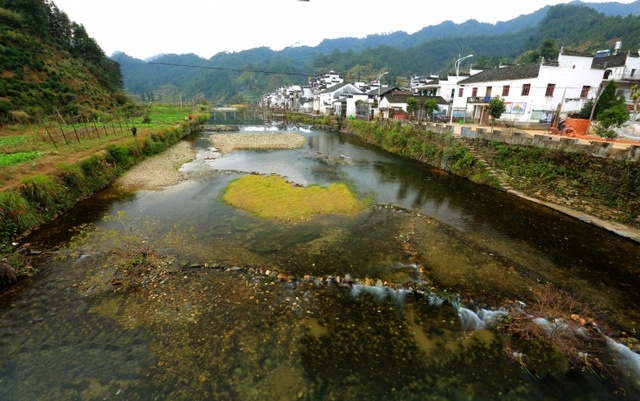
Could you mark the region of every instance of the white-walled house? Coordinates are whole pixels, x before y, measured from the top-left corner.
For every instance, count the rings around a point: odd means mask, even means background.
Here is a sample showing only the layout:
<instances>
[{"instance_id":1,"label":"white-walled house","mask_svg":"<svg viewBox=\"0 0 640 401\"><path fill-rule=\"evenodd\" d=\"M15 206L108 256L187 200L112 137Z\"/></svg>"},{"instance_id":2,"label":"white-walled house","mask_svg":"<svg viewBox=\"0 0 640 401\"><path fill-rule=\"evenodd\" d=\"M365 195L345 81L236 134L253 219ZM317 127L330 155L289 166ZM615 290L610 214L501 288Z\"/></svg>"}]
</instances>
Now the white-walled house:
<instances>
[{"instance_id":1,"label":"white-walled house","mask_svg":"<svg viewBox=\"0 0 640 401\"><path fill-rule=\"evenodd\" d=\"M389 106L387 103L384 107L381 102L381 101L387 93L399 90L398 86L387 86L385 87L380 85L378 86L372 85L371 90L367 93L369 102L372 108L373 113L372 117L377 118L381 117L388 118L389 114ZM384 116L386 109L386 117Z\"/></svg>"},{"instance_id":2,"label":"white-walled house","mask_svg":"<svg viewBox=\"0 0 640 401\"><path fill-rule=\"evenodd\" d=\"M453 103L453 120L462 118L485 124L489 121L488 109L489 101L492 97L500 97L508 108L499 120L516 124L551 123L555 117L563 118L570 114L579 112L588 100L596 98L600 90L610 80L616 81L619 95L625 96L628 104L632 85L639 82L640 68L640 58L637 54L589 55L561 50L557 62L542 62L538 65L519 65L485 70L460 81Z\"/></svg>"},{"instance_id":3,"label":"white-walled house","mask_svg":"<svg viewBox=\"0 0 640 401\"><path fill-rule=\"evenodd\" d=\"M341 96L334 101L334 110L336 114L344 118L354 118L358 116L357 103L360 102L367 103L368 99L368 95L363 92L361 93L350 93Z\"/></svg>"},{"instance_id":4,"label":"white-walled house","mask_svg":"<svg viewBox=\"0 0 640 401\"><path fill-rule=\"evenodd\" d=\"M434 75L417 77L412 77L410 87L411 92L416 95L425 96L441 97L450 103L454 99L458 81L469 78L469 74L460 74L458 77L449 75L445 78Z\"/></svg>"},{"instance_id":5,"label":"white-walled house","mask_svg":"<svg viewBox=\"0 0 640 401\"><path fill-rule=\"evenodd\" d=\"M558 61L549 63L543 62L538 65L518 65L486 70L462 80L458 83L458 91L453 103L453 115L455 121L460 118L471 119L485 125L489 119L488 109L489 101L492 97L500 97L508 108L499 120L515 123L551 122L558 111L562 115L579 111L588 99L595 96L603 77L602 71L592 68L593 56L567 52L563 52L558 56Z\"/></svg>"},{"instance_id":6,"label":"white-walled house","mask_svg":"<svg viewBox=\"0 0 640 401\"><path fill-rule=\"evenodd\" d=\"M411 97L417 100L420 109L416 113L415 117L422 118L427 118L423 114L422 106L426 101L431 99L435 100L438 105L439 112L445 112L447 109L448 102L440 96L423 96L407 91L394 90L383 95L380 104L380 108L383 118L387 118L400 112L407 113L407 99Z\"/></svg>"},{"instance_id":7,"label":"white-walled house","mask_svg":"<svg viewBox=\"0 0 640 401\"><path fill-rule=\"evenodd\" d=\"M622 53L614 52L613 56L606 54L600 57L594 57L591 68L603 70L603 76L605 80L612 80L616 82L618 96L623 96L630 111L633 107L633 102L631 98L632 92L632 87L637 84L640 88L640 52L632 53ZM619 41L616 45L616 47L620 46Z\"/></svg>"},{"instance_id":8,"label":"white-walled house","mask_svg":"<svg viewBox=\"0 0 640 401\"><path fill-rule=\"evenodd\" d=\"M334 85L320 92L316 97L317 103L314 99L314 110L322 114L333 114L331 113L341 114L341 110L337 109L337 108L341 107L341 103L340 98L350 95L364 95L364 92L359 89L354 85L349 83L339 83L341 84ZM354 103L353 115L355 115L355 101Z\"/></svg>"},{"instance_id":9,"label":"white-walled house","mask_svg":"<svg viewBox=\"0 0 640 401\"><path fill-rule=\"evenodd\" d=\"M344 82L344 80L338 73L332 70L316 73L310 80L310 85L313 89L317 91L321 91L330 87Z\"/></svg>"}]
</instances>

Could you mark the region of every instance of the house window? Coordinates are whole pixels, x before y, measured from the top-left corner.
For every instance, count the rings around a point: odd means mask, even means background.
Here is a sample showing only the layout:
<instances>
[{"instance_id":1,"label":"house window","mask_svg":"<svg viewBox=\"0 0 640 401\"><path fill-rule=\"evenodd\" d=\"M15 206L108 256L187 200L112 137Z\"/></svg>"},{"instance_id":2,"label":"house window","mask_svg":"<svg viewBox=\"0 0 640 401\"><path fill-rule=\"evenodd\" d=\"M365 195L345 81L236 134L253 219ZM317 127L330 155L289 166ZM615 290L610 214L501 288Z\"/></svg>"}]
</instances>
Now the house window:
<instances>
[{"instance_id":1,"label":"house window","mask_svg":"<svg viewBox=\"0 0 640 401\"><path fill-rule=\"evenodd\" d=\"M451 96L449 97L453 98L455 94L455 89L452 89L451 92Z\"/></svg>"},{"instance_id":2,"label":"house window","mask_svg":"<svg viewBox=\"0 0 640 401\"><path fill-rule=\"evenodd\" d=\"M630 76L633 77L635 75L636 69L632 69L630 73Z\"/></svg>"},{"instance_id":3,"label":"house window","mask_svg":"<svg viewBox=\"0 0 640 401\"><path fill-rule=\"evenodd\" d=\"M555 89L556 84L548 84L547 87L545 94L545 96L550 97L552 97Z\"/></svg>"},{"instance_id":4,"label":"house window","mask_svg":"<svg viewBox=\"0 0 640 401\"><path fill-rule=\"evenodd\" d=\"M522 91L521 95L524 96L528 96L530 91L531 84L523 84Z\"/></svg>"},{"instance_id":5,"label":"house window","mask_svg":"<svg viewBox=\"0 0 640 401\"><path fill-rule=\"evenodd\" d=\"M589 93L591 89L591 87L589 86L583 86L581 91L580 98L586 99L587 98Z\"/></svg>"},{"instance_id":6,"label":"house window","mask_svg":"<svg viewBox=\"0 0 640 401\"><path fill-rule=\"evenodd\" d=\"M472 88L472 95L470 96L474 97L477 97L478 88L477 87L473 87L475 88Z\"/></svg>"},{"instance_id":7,"label":"house window","mask_svg":"<svg viewBox=\"0 0 640 401\"><path fill-rule=\"evenodd\" d=\"M462 87L460 87L458 91L458 97L463 97L464 88Z\"/></svg>"},{"instance_id":8,"label":"house window","mask_svg":"<svg viewBox=\"0 0 640 401\"><path fill-rule=\"evenodd\" d=\"M491 96L492 88L493 87L489 86L486 88L486 92L485 96L487 97L490 97Z\"/></svg>"},{"instance_id":9,"label":"house window","mask_svg":"<svg viewBox=\"0 0 640 401\"><path fill-rule=\"evenodd\" d=\"M504 97L509 96L510 86L508 85L504 85L502 89L502 96Z\"/></svg>"}]
</instances>

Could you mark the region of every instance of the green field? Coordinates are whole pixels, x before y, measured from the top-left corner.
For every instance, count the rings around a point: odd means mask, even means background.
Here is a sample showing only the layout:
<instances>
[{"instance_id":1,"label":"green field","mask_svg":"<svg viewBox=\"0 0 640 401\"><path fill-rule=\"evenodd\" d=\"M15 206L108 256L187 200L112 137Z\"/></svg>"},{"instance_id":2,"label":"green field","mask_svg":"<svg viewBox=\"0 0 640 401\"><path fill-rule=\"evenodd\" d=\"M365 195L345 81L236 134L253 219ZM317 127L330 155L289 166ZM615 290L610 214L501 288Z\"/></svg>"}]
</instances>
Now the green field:
<instances>
[{"instance_id":1,"label":"green field","mask_svg":"<svg viewBox=\"0 0 640 401\"><path fill-rule=\"evenodd\" d=\"M0 154L0 167L6 167L21 163L35 159L41 157L41 152L17 152L19 153L5 154Z\"/></svg>"}]
</instances>

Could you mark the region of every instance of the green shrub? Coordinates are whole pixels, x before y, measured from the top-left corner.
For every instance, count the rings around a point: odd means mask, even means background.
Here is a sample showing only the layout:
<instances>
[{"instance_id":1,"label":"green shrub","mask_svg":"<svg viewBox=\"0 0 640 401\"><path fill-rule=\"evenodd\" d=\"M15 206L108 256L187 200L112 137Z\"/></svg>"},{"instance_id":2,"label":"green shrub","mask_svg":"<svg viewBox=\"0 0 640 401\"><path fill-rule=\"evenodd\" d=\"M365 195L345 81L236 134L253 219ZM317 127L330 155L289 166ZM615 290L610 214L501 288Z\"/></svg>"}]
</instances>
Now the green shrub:
<instances>
[{"instance_id":1,"label":"green shrub","mask_svg":"<svg viewBox=\"0 0 640 401\"><path fill-rule=\"evenodd\" d=\"M63 185L69 189L73 189L77 190L82 188L84 181L84 176L82 170L79 165L65 162L58 164L56 174L59 181Z\"/></svg>"},{"instance_id":2,"label":"green shrub","mask_svg":"<svg viewBox=\"0 0 640 401\"><path fill-rule=\"evenodd\" d=\"M105 187L109 182L106 172L107 166L103 159L102 159L96 155L93 155L88 158L80 162L80 167L87 181L89 193L94 192Z\"/></svg>"},{"instance_id":3,"label":"green shrub","mask_svg":"<svg viewBox=\"0 0 640 401\"><path fill-rule=\"evenodd\" d=\"M20 191L24 198L30 203L42 209L47 210L55 207L59 201L62 193L60 186L49 176L43 175L33 175L22 180L22 184L20 187Z\"/></svg>"},{"instance_id":4,"label":"green shrub","mask_svg":"<svg viewBox=\"0 0 640 401\"><path fill-rule=\"evenodd\" d=\"M126 168L132 165L134 161L130 154L130 149L125 145L120 146L112 144L108 144L105 149L108 155L106 159L108 163L114 164L120 166L118 167Z\"/></svg>"},{"instance_id":5,"label":"green shrub","mask_svg":"<svg viewBox=\"0 0 640 401\"><path fill-rule=\"evenodd\" d=\"M0 192L0 239L2 243L6 243L24 231L34 228L40 221L27 201L18 193L14 191L7 191L5 192Z\"/></svg>"}]
</instances>

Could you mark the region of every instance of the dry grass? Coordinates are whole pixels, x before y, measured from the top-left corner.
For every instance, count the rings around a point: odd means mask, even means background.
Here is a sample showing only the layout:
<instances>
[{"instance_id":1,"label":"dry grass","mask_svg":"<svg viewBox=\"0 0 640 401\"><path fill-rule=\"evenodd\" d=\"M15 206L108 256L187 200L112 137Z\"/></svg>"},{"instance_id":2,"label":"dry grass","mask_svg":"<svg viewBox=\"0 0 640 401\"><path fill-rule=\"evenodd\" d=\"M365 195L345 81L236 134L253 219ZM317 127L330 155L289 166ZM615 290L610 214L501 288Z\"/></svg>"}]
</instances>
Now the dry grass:
<instances>
[{"instance_id":1,"label":"dry grass","mask_svg":"<svg viewBox=\"0 0 640 401\"><path fill-rule=\"evenodd\" d=\"M596 322L599 312L597 307L582 302L575 296L570 295L563 291L548 286L544 286L533 290L534 301L524 310L515 308L510 311L510 319L505 325L507 332L513 337L525 340L533 340L548 341L570 360L574 366L578 366L583 369L613 377L612 368L614 363L606 352L606 339L601 332ZM517 351L512 355L519 355Z\"/></svg>"}]
</instances>

